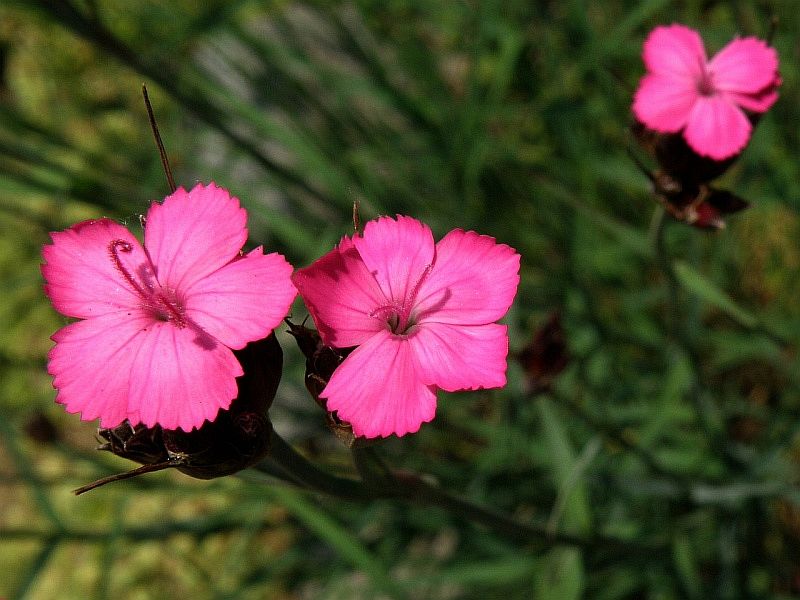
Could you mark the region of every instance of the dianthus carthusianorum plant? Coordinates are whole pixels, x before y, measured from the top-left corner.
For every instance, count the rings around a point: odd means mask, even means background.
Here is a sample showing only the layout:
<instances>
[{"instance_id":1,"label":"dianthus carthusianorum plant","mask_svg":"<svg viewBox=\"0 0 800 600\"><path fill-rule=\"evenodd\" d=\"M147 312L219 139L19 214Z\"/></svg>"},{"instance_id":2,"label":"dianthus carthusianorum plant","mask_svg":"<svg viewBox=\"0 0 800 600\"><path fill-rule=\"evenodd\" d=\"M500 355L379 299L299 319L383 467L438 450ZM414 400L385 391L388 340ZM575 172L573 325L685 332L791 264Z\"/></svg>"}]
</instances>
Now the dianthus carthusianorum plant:
<instances>
[{"instance_id":1,"label":"dianthus carthusianorum plant","mask_svg":"<svg viewBox=\"0 0 800 600\"><path fill-rule=\"evenodd\" d=\"M184 23L108 3L41 0L7 12L61 25L151 88L167 143L165 149L145 89L145 103L159 152L144 142L144 114L127 99L140 83L116 83L131 130L109 142L89 139L92 124L64 134L55 159L21 145L46 129L3 106L15 159L7 171L20 184L37 185L44 206L60 197L35 170L18 177L25 160L54 169L82 204L45 222L36 241L36 301L56 309L29 340L47 349L46 370L59 406L25 415L32 451L21 442L12 417L0 430L15 472L29 487L44 521L12 515L0 519L0 537L41 542L32 567L0 595L36 593L63 543L98 547L97 596L118 596L121 590L215 597L564 598L784 598L800 592L800 496L797 491L798 317L783 305L798 288L771 265L794 266L795 212L764 218L786 146L781 135L796 79L784 54L787 27L751 19L737 29L722 19L610 3L607 7L501 5L323 3L179 9L196 15ZM58 461L63 493L56 506L47 494L45 460ZM134 559L150 540L160 576ZM95 145L138 157L123 168ZM147 30L160 41L157 52L136 44ZM154 24L174 29L171 50ZM93 178L79 188L75 163ZM211 42L182 48L179 40L206 39ZM111 85L86 78L88 91ZM69 96L76 83L61 82L60 93Z\"/></svg>"}]
</instances>

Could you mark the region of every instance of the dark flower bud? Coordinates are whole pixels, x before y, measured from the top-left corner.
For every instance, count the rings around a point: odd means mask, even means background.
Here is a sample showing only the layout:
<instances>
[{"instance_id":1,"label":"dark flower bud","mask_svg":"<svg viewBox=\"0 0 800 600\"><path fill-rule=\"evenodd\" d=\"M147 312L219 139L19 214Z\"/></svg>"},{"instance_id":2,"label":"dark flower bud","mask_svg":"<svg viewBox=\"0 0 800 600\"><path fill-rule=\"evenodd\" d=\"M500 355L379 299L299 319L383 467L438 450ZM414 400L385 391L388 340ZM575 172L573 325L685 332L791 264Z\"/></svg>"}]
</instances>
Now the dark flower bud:
<instances>
[{"instance_id":1,"label":"dark flower bud","mask_svg":"<svg viewBox=\"0 0 800 600\"><path fill-rule=\"evenodd\" d=\"M295 339L301 351L306 358L306 372L305 381L306 387L318 405L326 411L326 424L333 434L348 448L369 446L375 441L354 435L350 424L338 418L336 411L328 411L325 400L319 397L327 384L334 371L352 351L354 348L339 349L324 345L317 331L292 323L287 318L286 322L289 327L289 332Z\"/></svg>"},{"instance_id":2,"label":"dark flower bud","mask_svg":"<svg viewBox=\"0 0 800 600\"><path fill-rule=\"evenodd\" d=\"M139 424L133 427L126 421L114 428L100 430L99 434L106 442L97 448L144 465L129 472L101 479L76 490L77 495L110 482L172 467L197 479L209 479L229 475L251 466L263 458L269 451L272 428L268 413L279 384L282 368L282 351L273 333L266 339L248 344L245 348L234 352L245 373L237 379L238 395L228 410L220 411L213 422L207 421L198 429L187 432L180 430L166 430L159 426L149 428Z\"/></svg>"},{"instance_id":3,"label":"dark flower bud","mask_svg":"<svg viewBox=\"0 0 800 600\"><path fill-rule=\"evenodd\" d=\"M569 354L566 342L566 336L561 324L561 317L559 312L555 311L548 317L547 321L535 331L531 340L518 354L517 359L524 370L529 392L535 394L544 392L548 390L559 373L565 369L569 362Z\"/></svg>"},{"instance_id":4,"label":"dark flower bud","mask_svg":"<svg viewBox=\"0 0 800 600\"><path fill-rule=\"evenodd\" d=\"M725 227L724 216L744 210L750 203L730 192L711 187L708 182L724 173L736 159L737 155L720 162L697 154L686 144L681 134L663 134L652 131L637 123L631 128L638 141L656 159L661 169L651 173L634 155L634 159L642 171L651 181L655 198L673 218L696 227L706 229L720 229Z\"/></svg>"},{"instance_id":5,"label":"dark flower bud","mask_svg":"<svg viewBox=\"0 0 800 600\"><path fill-rule=\"evenodd\" d=\"M740 155L738 154L720 161L699 155L690 148L680 133L664 134L649 129L639 122L635 122L630 129L639 143L657 162L662 172L688 188L703 183L707 183L725 173Z\"/></svg>"}]
</instances>

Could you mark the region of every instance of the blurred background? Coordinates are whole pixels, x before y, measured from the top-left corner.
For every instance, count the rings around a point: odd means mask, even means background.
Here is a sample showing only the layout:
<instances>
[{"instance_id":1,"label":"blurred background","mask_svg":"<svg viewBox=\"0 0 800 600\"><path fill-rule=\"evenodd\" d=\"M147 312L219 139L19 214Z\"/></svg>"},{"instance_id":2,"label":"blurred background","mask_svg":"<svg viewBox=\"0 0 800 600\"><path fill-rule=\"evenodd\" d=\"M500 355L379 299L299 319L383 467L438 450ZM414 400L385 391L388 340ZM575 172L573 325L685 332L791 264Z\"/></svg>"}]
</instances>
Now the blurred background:
<instances>
[{"instance_id":1,"label":"blurred background","mask_svg":"<svg viewBox=\"0 0 800 600\"><path fill-rule=\"evenodd\" d=\"M4 0L0 6L0 566L0 598L343 598L536 598L549 599L800 598L800 366L796 349L800 334L800 92L798 82L800 14L794 1L454 1L398 0L306 1ZM528 522L588 539L601 534L631 541L631 552L509 539L469 522L463 515L386 500L366 503L336 501L247 476L200 482L175 472L154 474L75 497L71 490L98 477L130 468L129 462L96 450L96 427L57 407L45 363L51 334L68 322L51 308L42 290L40 251L50 232L91 217L109 216L140 232L139 214L169 193L140 96L146 82L179 186L214 180L232 191L249 210L251 242L282 253L297 267L308 265L352 229L352 203L360 202L362 219L403 212L430 223L437 238L456 227L479 230L515 247L523 257L519 295L508 317L512 356L506 390L440 395L437 418L416 435L388 440L376 449L393 466L425 473L448 489ZM778 103L762 119L746 152L719 184L753 202L719 233L701 231L663 217L644 177L628 156L631 96L642 74L641 43L654 25L682 22L700 31L711 55L736 35L766 36L774 15L783 82ZM352 474L349 453L324 426L324 415L303 388L304 363L291 338L280 331L287 366L271 415L277 431L331 473ZM636 551L636 542L658 542L659 551Z\"/></svg>"}]
</instances>

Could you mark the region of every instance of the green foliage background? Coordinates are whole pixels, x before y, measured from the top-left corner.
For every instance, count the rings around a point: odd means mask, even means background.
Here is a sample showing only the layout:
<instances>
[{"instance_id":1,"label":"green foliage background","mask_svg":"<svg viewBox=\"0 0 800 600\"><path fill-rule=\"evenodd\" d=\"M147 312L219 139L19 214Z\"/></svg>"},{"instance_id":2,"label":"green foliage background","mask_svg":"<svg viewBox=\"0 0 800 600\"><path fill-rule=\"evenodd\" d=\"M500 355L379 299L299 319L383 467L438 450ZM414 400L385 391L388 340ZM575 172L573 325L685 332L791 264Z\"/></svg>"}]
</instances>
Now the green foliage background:
<instances>
[{"instance_id":1,"label":"green foliage background","mask_svg":"<svg viewBox=\"0 0 800 600\"><path fill-rule=\"evenodd\" d=\"M800 94L798 83L800 14L794 1L473 1L377 0L235 1L5 0L0 7L0 596L4 598L621 598L800 598L800 489L798 485L800 290ZM387 501L363 503L332 501L248 475L201 483L171 472L116 484L78 498L70 490L96 477L129 468L125 461L95 453L94 426L58 408L44 364L52 333L67 322L51 309L41 290L40 250L49 232L103 214L138 228L138 216L168 192L139 93L146 81L179 184L213 180L231 189L249 210L251 242L285 254L295 267L307 265L349 231L352 201L359 200L363 219L403 212L430 223L437 237L458 226L493 235L523 254L522 284L509 318L512 352L519 352L552 311L561 311L572 361L549 393L533 396L512 361L507 390L441 396L437 418L416 435L386 442L377 450L394 466L426 473L449 489L526 521L590 539L601 534L636 542L657 540L660 551L615 553L598 546L564 546L541 538L519 543L470 523L463 515ZM766 36L772 14L780 19L773 43L781 57L781 99L760 123L746 152L722 183L754 204L714 235L660 218L646 180L628 157L631 96L642 73L640 45L651 27L678 21L699 29L712 53L737 34ZM280 333L288 363L272 414L276 430L330 471L352 473L348 452L336 443L303 386L303 364L290 338ZM42 435L41 414L56 425L55 434Z\"/></svg>"}]
</instances>

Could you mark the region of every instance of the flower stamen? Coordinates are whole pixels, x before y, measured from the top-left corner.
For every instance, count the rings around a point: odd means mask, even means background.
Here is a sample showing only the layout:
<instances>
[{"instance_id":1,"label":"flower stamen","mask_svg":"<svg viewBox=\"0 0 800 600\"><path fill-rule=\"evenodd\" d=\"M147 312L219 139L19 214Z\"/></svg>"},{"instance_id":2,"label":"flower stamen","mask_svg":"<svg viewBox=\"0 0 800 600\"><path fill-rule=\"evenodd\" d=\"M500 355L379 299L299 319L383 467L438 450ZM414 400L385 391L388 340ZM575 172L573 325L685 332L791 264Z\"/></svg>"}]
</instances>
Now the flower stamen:
<instances>
[{"instance_id":1,"label":"flower stamen","mask_svg":"<svg viewBox=\"0 0 800 600\"><path fill-rule=\"evenodd\" d=\"M148 308L158 320L170 322L180 328L186 327L187 323L182 306L177 299L170 299L165 291L160 288L157 283L141 285L131 273L123 264L119 252L129 253L133 251L133 245L126 241L117 239L111 242L109 246L109 252L112 261L125 280L142 299L144 307Z\"/></svg>"},{"instance_id":2,"label":"flower stamen","mask_svg":"<svg viewBox=\"0 0 800 600\"><path fill-rule=\"evenodd\" d=\"M415 323L416 319L412 317L412 311L417 296L422 284L432 270L432 264L428 264L423 271L411 291L400 303L396 302L380 306L369 313L370 317L375 318L387 323L391 332L397 335L406 335Z\"/></svg>"},{"instance_id":3,"label":"flower stamen","mask_svg":"<svg viewBox=\"0 0 800 600\"><path fill-rule=\"evenodd\" d=\"M130 285L145 301L149 296L139 284L123 264L119 256L119 252L131 253L134 247L129 242L118 239L111 242L109 246L109 253L112 261L117 269L123 277Z\"/></svg>"}]
</instances>

